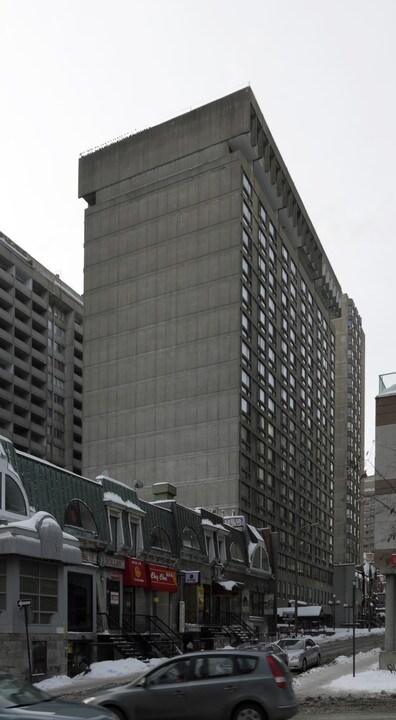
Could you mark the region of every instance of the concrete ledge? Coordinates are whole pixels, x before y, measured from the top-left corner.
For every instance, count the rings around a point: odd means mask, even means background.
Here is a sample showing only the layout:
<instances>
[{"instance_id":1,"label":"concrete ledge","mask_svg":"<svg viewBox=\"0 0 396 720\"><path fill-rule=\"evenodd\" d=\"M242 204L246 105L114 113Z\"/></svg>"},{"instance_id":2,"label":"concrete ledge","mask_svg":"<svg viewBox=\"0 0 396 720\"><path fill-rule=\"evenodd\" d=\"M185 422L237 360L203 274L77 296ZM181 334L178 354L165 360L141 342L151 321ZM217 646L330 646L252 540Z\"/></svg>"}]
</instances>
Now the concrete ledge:
<instances>
[{"instance_id":1,"label":"concrete ledge","mask_svg":"<svg viewBox=\"0 0 396 720\"><path fill-rule=\"evenodd\" d=\"M379 656L379 669L382 670L396 671L396 651L380 651Z\"/></svg>"}]
</instances>

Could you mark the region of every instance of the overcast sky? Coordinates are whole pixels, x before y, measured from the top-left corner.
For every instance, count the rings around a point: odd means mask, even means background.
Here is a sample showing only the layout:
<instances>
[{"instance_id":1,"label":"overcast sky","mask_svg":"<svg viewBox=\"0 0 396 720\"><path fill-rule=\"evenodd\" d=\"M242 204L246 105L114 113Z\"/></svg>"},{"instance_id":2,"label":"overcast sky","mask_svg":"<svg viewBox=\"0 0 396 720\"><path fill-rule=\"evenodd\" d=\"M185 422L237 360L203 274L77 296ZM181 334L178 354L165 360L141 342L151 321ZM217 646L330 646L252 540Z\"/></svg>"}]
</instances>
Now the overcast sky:
<instances>
[{"instance_id":1,"label":"overcast sky","mask_svg":"<svg viewBox=\"0 0 396 720\"><path fill-rule=\"evenodd\" d=\"M395 207L395 134L396 0L252 0L246 3L234 0L53 0L0 0L0 126L0 230L80 293L83 289L83 245L84 201L77 198L78 154L122 135L151 126L250 84L344 292L354 299L362 317L366 338L366 451L371 452L374 435L375 398L379 374L396 371L394 332L395 298L395 244L393 234Z\"/></svg>"}]
</instances>

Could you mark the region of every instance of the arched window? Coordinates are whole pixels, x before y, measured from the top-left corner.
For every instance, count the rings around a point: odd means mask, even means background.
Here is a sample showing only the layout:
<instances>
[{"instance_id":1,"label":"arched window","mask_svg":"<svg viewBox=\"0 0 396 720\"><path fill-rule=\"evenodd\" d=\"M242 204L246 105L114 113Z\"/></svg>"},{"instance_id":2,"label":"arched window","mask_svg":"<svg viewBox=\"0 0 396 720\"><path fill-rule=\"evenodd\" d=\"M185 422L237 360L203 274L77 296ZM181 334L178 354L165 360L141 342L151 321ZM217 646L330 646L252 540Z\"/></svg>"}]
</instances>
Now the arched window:
<instances>
[{"instance_id":1,"label":"arched window","mask_svg":"<svg viewBox=\"0 0 396 720\"><path fill-rule=\"evenodd\" d=\"M199 541L197 535L193 529L189 527L185 527L183 531L183 535L182 539L183 547L197 550L201 549Z\"/></svg>"},{"instance_id":2,"label":"arched window","mask_svg":"<svg viewBox=\"0 0 396 720\"><path fill-rule=\"evenodd\" d=\"M87 505L78 499L74 499L66 507L64 524L89 531L97 534L97 527L93 515Z\"/></svg>"},{"instance_id":3,"label":"arched window","mask_svg":"<svg viewBox=\"0 0 396 720\"><path fill-rule=\"evenodd\" d=\"M170 540L168 536L164 530L158 526L153 528L151 534L150 543L150 547L154 549L159 549L166 552L172 552Z\"/></svg>"},{"instance_id":4,"label":"arched window","mask_svg":"<svg viewBox=\"0 0 396 720\"><path fill-rule=\"evenodd\" d=\"M232 560L240 562L244 562L244 558L240 547L237 543L233 542L232 541L230 548L230 553Z\"/></svg>"},{"instance_id":5,"label":"arched window","mask_svg":"<svg viewBox=\"0 0 396 720\"><path fill-rule=\"evenodd\" d=\"M271 572L269 561L268 554L265 548L259 545L254 552L251 563L253 568L258 569L264 572Z\"/></svg>"},{"instance_id":6,"label":"arched window","mask_svg":"<svg viewBox=\"0 0 396 720\"><path fill-rule=\"evenodd\" d=\"M21 489L15 480L10 475L6 474L5 479L5 501L4 508L6 511L25 516L27 515L27 509L25 499Z\"/></svg>"}]
</instances>

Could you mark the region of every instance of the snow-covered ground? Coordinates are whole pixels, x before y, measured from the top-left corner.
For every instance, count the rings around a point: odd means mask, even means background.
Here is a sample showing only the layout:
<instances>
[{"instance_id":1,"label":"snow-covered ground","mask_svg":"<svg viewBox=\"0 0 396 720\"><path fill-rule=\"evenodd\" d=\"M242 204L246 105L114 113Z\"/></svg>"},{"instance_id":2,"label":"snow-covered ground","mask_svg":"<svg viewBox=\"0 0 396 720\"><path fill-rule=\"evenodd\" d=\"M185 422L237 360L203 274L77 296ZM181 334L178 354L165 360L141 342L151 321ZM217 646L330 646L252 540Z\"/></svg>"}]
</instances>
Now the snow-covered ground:
<instances>
[{"instance_id":1,"label":"snow-covered ground","mask_svg":"<svg viewBox=\"0 0 396 720\"><path fill-rule=\"evenodd\" d=\"M312 669L303 675L294 676L294 683L297 693L310 693L317 694L322 692L326 694L355 693L396 693L396 672L378 669L378 657L381 643L379 639L378 648L365 653L357 653L355 657L355 677L353 677L353 664L352 657L340 656L334 664ZM129 680L131 676L142 672L159 664L163 660L155 658L147 664L135 659L126 659L93 663L89 673L70 678L66 676L58 676L44 680L36 684L39 688L53 692L69 692L73 690L79 692L99 682L119 680L120 684ZM336 630L334 635L315 637L316 641L321 644L352 637L352 630ZM369 634L367 629L356 629L356 637ZM372 629L371 634L383 634L383 629Z\"/></svg>"}]
</instances>

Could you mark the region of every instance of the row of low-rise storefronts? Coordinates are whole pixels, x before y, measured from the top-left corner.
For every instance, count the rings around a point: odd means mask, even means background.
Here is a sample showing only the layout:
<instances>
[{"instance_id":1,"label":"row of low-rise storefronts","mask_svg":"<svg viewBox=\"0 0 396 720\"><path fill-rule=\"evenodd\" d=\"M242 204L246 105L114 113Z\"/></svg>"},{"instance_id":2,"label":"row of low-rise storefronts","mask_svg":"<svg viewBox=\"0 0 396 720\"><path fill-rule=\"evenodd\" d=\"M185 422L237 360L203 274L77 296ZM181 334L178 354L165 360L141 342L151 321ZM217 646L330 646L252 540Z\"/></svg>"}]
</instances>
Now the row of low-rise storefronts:
<instances>
[{"instance_id":1,"label":"row of low-rise storefronts","mask_svg":"<svg viewBox=\"0 0 396 720\"><path fill-rule=\"evenodd\" d=\"M169 652L173 647L205 647L212 643L237 640L239 634L247 630L264 637L275 628L274 590L275 582L273 535L245 524L243 518L223 518L205 509L190 509L178 504L172 496L172 487L163 482L154 486L155 502L149 503L140 500L135 489L103 474L94 479L83 478L16 450L9 440L0 437L1 506L0 511L0 627L3 651L3 668L19 675L37 678L69 671L87 656L91 661L117 655L120 650L114 638L132 636L145 645L145 652L160 652L164 638Z\"/></svg>"}]
</instances>

